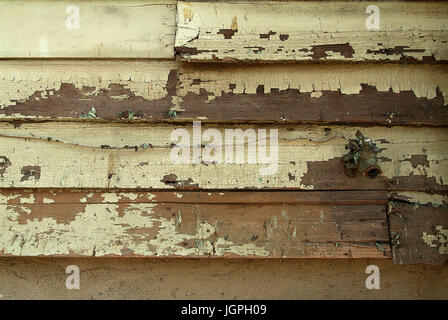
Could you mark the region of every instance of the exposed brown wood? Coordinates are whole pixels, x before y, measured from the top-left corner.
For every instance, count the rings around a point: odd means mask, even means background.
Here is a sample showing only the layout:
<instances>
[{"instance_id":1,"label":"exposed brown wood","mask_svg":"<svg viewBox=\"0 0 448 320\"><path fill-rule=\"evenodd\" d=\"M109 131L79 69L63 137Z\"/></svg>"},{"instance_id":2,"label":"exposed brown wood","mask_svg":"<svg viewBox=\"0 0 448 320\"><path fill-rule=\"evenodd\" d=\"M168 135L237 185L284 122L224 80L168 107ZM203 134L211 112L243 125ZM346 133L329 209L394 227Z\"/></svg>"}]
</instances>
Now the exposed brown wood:
<instances>
[{"instance_id":1,"label":"exposed brown wood","mask_svg":"<svg viewBox=\"0 0 448 320\"><path fill-rule=\"evenodd\" d=\"M47 203L60 204L130 203L176 203L193 204L197 203L206 204L253 204L266 205L270 204L307 205L315 204L326 205L349 205L372 204L385 205L387 201L387 191L345 191L337 192L303 191L299 192L293 191L283 191L279 192L269 191L244 192L238 191L210 192L202 191L185 191L169 192L159 191L137 192L125 189L117 190L112 189L102 190L93 189L89 190L82 189L78 190L74 189L69 190L59 189L2 189L0 193L0 204L43 204Z\"/></svg>"},{"instance_id":2,"label":"exposed brown wood","mask_svg":"<svg viewBox=\"0 0 448 320\"><path fill-rule=\"evenodd\" d=\"M24 195L21 191L14 195L2 192L3 202L0 206L1 232L1 256L147 256L232 257L311 258L390 258L390 249L384 198L379 199L377 194L360 193L355 196L354 192L292 193L285 194L290 198L296 197L300 203L254 203L254 197L274 198L275 194L253 194L252 199L245 203L245 194L196 193L196 202L192 201L193 193L115 193L89 193L75 203L74 198L83 194L68 195L71 191L42 194L38 191ZM326 199L328 194L328 199L341 199L328 203L319 203L318 199ZM9 203L9 199L20 199L22 203L18 204ZM70 196L73 203L66 203ZM181 202L185 195L187 202Z\"/></svg>"},{"instance_id":3,"label":"exposed brown wood","mask_svg":"<svg viewBox=\"0 0 448 320\"><path fill-rule=\"evenodd\" d=\"M448 68L444 65L417 65L401 66L380 64L330 65L323 68L319 64L301 65L294 64L248 65L194 64L153 61L149 62L133 61L39 61L20 60L14 61L0 61L0 85L5 89L0 94L0 120L14 121L37 120L115 121L130 122L182 122L191 121L239 123L252 122L338 124L429 125L448 126Z\"/></svg>"},{"instance_id":4,"label":"exposed brown wood","mask_svg":"<svg viewBox=\"0 0 448 320\"><path fill-rule=\"evenodd\" d=\"M440 264L448 264L448 218L447 195L438 196L445 199L442 203L423 204L414 202L411 199L407 200L392 200L389 204L389 224L393 257L393 262L397 264L415 264L419 263ZM427 194L426 199L432 196ZM400 198L395 195L394 198Z\"/></svg>"},{"instance_id":5,"label":"exposed brown wood","mask_svg":"<svg viewBox=\"0 0 448 320\"><path fill-rule=\"evenodd\" d=\"M47 119L56 120L64 119L85 121L90 119L124 121L136 121L140 119L153 120L170 119L168 114L176 96L177 76L177 64L169 61L132 61L102 60L98 61L86 60L10 60L0 62L0 84L4 89L0 95L0 119L13 120L43 120Z\"/></svg>"},{"instance_id":6,"label":"exposed brown wood","mask_svg":"<svg viewBox=\"0 0 448 320\"><path fill-rule=\"evenodd\" d=\"M367 0L93 0L73 2L66 0L0 0L0 299L439 299L448 299L448 77L448 1L389 0L374 2ZM351 177L342 162L358 130L378 147L377 158L365 162L381 169L379 177L370 179L354 169ZM81 290L66 290L64 269L70 264L81 267ZM381 291L366 289L366 266L379 266ZM379 7L380 29L367 29L367 6ZM68 6L80 8L81 29L67 27ZM189 162L178 164L171 159L179 143L186 143ZM234 155L243 149L243 163L226 163L227 143ZM260 148L265 140L272 163L261 163ZM241 130L245 138L226 142L226 131ZM181 128L188 138L175 140L172 133ZM191 124L202 124L199 140ZM267 167L276 168L271 174L260 174ZM256 153L256 164L246 161ZM353 158L362 154L350 149ZM218 158L205 159L218 152ZM259 135L265 129L268 138ZM278 141L278 150L270 149Z\"/></svg>"},{"instance_id":7,"label":"exposed brown wood","mask_svg":"<svg viewBox=\"0 0 448 320\"><path fill-rule=\"evenodd\" d=\"M448 72L445 66L401 66L364 64L354 65L329 65L324 67L317 65L296 65L292 64L256 65L184 64L179 71L179 89L178 94L181 99L178 115L180 119L200 118L204 121L252 121L290 123L298 122L331 123L350 123L400 125L416 125L421 124L448 125L448 116L447 100L445 96L445 79L448 79Z\"/></svg>"},{"instance_id":8,"label":"exposed brown wood","mask_svg":"<svg viewBox=\"0 0 448 320\"><path fill-rule=\"evenodd\" d=\"M390 260L378 259L202 259L147 259L125 258L47 258L11 257L13 258L0 258L0 267L1 299L80 299L93 300L114 299L118 300L129 299L155 300L164 299L196 300L200 299L253 300L278 299L355 299L379 300L410 299L448 299L448 270L447 266L431 265L394 265ZM80 270L80 290L67 290L64 285L68 276L64 271L69 265L77 265ZM370 290L365 287L365 282L368 275L364 272L369 265L377 265L380 271L380 290Z\"/></svg>"}]
</instances>

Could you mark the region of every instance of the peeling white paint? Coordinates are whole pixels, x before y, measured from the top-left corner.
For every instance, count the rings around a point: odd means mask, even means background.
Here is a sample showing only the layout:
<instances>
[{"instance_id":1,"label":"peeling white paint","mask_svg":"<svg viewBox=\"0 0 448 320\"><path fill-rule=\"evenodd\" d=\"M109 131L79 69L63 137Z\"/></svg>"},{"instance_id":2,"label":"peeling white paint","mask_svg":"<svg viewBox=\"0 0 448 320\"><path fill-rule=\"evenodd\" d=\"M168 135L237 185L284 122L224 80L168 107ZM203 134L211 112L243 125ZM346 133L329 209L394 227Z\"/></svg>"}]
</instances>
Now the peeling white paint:
<instances>
[{"instance_id":1,"label":"peeling white paint","mask_svg":"<svg viewBox=\"0 0 448 320\"><path fill-rule=\"evenodd\" d=\"M328 161L342 156L348 152L345 148L349 138L354 138L358 127L330 126L331 132L324 132L323 126L299 125L292 130L279 129L279 161L277 174L262 179L258 179L260 164L222 164L213 166L186 164L173 164L170 160L170 148L168 144L173 127L169 126L148 127L112 124L86 124L55 122L44 125L29 123L23 124L18 128L0 122L0 153L8 157L12 164L4 174L4 179L0 182L0 186L7 186L60 188L60 181L64 179L64 188L125 188L146 187L168 189L175 188L163 182L165 176L175 174L178 180L206 189L227 188L244 188L248 187L261 188L298 187L302 189L314 189L313 181L303 181L312 163ZM448 145L445 128L364 127L359 129L365 136L371 138L381 150L379 164L386 178L405 177L412 175L433 178L435 182L443 186L448 180L448 160L446 156ZM21 167L33 165L42 167L40 180L26 180L21 182ZM141 149L137 152L126 147L150 142L154 149ZM414 155L424 156L428 164L412 164L410 158ZM119 197L115 193L109 201L114 202ZM110 145L112 149L101 149L101 145ZM148 166L139 166L142 161L150 162ZM115 161L110 164L108 159L111 154ZM108 179L110 172L114 172L113 179ZM289 175L295 176L296 180L290 180ZM66 173L65 168L70 168L70 174ZM109 165L113 166L113 171L108 170ZM54 141L47 141L50 136ZM73 131L81 134L73 135Z\"/></svg>"},{"instance_id":2,"label":"peeling white paint","mask_svg":"<svg viewBox=\"0 0 448 320\"><path fill-rule=\"evenodd\" d=\"M424 192L406 191L399 191L401 192L391 194L391 198L404 199L413 203L425 205L439 206L448 205L448 195L440 194L433 194Z\"/></svg>"},{"instance_id":3,"label":"peeling white paint","mask_svg":"<svg viewBox=\"0 0 448 320\"><path fill-rule=\"evenodd\" d=\"M217 59L262 60L270 61L313 60L314 46L331 46L316 49L318 58L328 60L359 61L374 60L387 60L396 61L411 57L422 61L424 57L433 57L437 60L448 59L448 49L445 42L447 35L447 26L445 22L448 15L448 8L442 3L409 3L385 2L381 4L381 29L374 32L365 28L365 4L361 2L319 2L313 1L291 2L224 3L190 2L178 1L178 26L175 45L179 48L193 49L181 55L184 60L204 60L213 61ZM410 50L394 53L393 49L401 46ZM228 33L225 37L223 29Z\"/></svg>"},{"instance_id":4,"label":"peeling white paint","mask_svg":"<svg viewBox=\"0 0 448 320\"><path fill-rule=\"evenodd\" d=\"M267 256L269 251L252 243L236 245L219 237L215 242L211 237L217 230L218 223L198 222L194 234L181 233L177 229L181 223L181 218L166 219L155 215L153 210L156 204L145 204L130 204L123 215L118 214L118 204L88 204L83 212L78 213L72 222L58 223L55 219L46 217L39 220L35 219L29 220L24 224L18 223L19 216L24 213L15 210L12 206L0 205L4 214L0 215L0 253L21 256L56 255L65 255L72 254L86 256L123 255L122 250L130 250L131 254L146 256L166 256L170 255L185 256L223 255L229 253L244 256L252 255L261 256ZM153 228L156 232L155 239L150 239L144 234L133 233L136 228ZM180 245L187 240L195 240L196 246L188 247ZM216 252L212 253L214 245Z\"/></svg>"},{"instance_id":5,"label":"peeling white paint","mask_svg":"<svg viewBox=\"0 0 448 320\"><path fill-rule=\"evenodd\" d=\"M448 229L444 229L444 226L440 225L439 225L437 226L436 227L436 232L434 235L423 232L421 239L425 242L425 244L429 246L430 247L438 248L439 255L440 254L447 254L448 256Z\"/></svg>"},{"instance_id":6,"label":"peeling white paint","mask_svg":"<svg viewBox=\"0 0 448 320\"><path fill-rule=\"evenodd\" d=\"M138 195L137 193L125 192L127 193L121 192L123 193L119 193L120 200L121 199L125 199L125 198L132 201L137 199Z\"/></svg>"},{"instance_id":7,"label":"peeling white paint","mask_svg":"<svg viewBox=\"0 0 448 320\"><path fill-rule=\"evenodd\" d=\"M323 68L315 65L277 65L262 64L255 66L247 66L208 68L206 72L200 67L192 66L183 67L179 78L182 84L178 92L179 96L184 97L190 93L199 95L201 90L209 91L208 102L227 93L242 94L242 93L255 94L261 85L264 89L264 93L269 94L273 88L282 91L288 89L298 89L300 93L310 93L313 98L317 99L321 97L323 91L337 91L347 95L359 94L363 84L375 87L380 92L392 91L398 93L405 91L412 91L417 98L424 98L431 99L436 97L439 89L444 99L444 104L448 106L448 68L441 66L423 65L408 65L406 68L400 65L383 64L373 65L327 65ZM194 79L200 79L200 84L194 84Z\"/></svg>"},{"instance_id":8,"label":"peeling white paint","mask_svg":"<svg viewBox=\"0 0 448 320\"><path fill-rule=\"evenodd\" d=\"M0 86L3 88L0 93L0 106L3 108L16 105L16 101L25 102L38 91L42 91L41 95L48 91L54 92L60 90L62 83L70 84L80 90L86 87L94 88L93 90L82 93L88 101L92 96L97 95L103 90L108 90L111 84L120 84L127 88L136 96L148 100L156 100L165 97L167 93L166 86L170 70L174 67L174 63L155 61L149 63L136 61L126 63L115 61L97 61L93 64L89 61L53 61L38 64L34 61L21 62L13 61L0 61ZM126 96L116 96L112 98L121 99ZM16 113L14 117L24 117ZM1 116L6 118L6 114Z\"/></svg>"}]
</instances>

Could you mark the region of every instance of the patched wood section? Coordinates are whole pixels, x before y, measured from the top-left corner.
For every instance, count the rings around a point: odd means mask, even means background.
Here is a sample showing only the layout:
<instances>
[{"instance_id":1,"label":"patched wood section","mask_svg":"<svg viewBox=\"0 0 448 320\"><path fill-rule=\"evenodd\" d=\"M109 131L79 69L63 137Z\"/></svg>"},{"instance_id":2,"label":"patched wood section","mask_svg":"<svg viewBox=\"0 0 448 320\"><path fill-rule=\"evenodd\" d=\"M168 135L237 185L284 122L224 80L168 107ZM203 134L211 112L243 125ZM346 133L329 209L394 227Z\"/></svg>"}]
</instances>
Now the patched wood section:
<instances>
[{"instance_id":1,"label":"patched wood section","mask_svg":"<svg viewBox=\"0 0 448 320\"><path fill-rule=\"evenodd\" d=\"M414 192L400 193L390 195L391 201L389 204L389 224L393 257L393 262L397 264L415 264L419 263L442 264L448 264L448 194L429 194L421 192Z\"/></svg>"},{"instance_id":2,"label":"patched wood section","mask_svg":"<svg viewBox=\"0 0 448 320\"><path fill-rule=\"evenodd\" d=\"M63 1L0 1L0 58L150 58L174 58L174 50L176 0L156 0L140 1L136 0L122 1L83 1L79 2Z\"/></svg>"},{"instance_id":3,"label":"patched wood section","mask_svg":"<svg viewBox=\"0 0 448 320\"><path fill-rule=\"evenodd\" d=\"M333 65L322 68L318 65L276 64L233 65L213 64L194 64L154 61L80 61L68 60L52 61L12 60L0 62L0 120L78 120L166 122L178 122L196 120L209 122L338 123L404 125L448 125L448 68L443 65L410 65L406 66L388 65Z\"/></svg>"},{"instance_id":4,"label":"patched wood section","mask_svg":"<svg viewBox=\"0 0 448 320\"><path fill-rule=\"evenodd\" d=\"M346 190L447 190L448 172L448 162L446 150L448 149L447 130L443 128L363 127L286 125L279 128L267 126L245 126L203 125L199 132L193 134L191 125L183 126L146 126L142 124L114 124L63 122L29 123L4 123L0 123L0 186L4 188L122 188L185 189L283 189ZM380 150L378 157L383 174L374 180L359 174L352 178L345 175L341 159L347 152L346 146L349 139L354 138L357 129L375 142ZM226 150L223 140L231 129L240 129L242 134L251 137L251 154L257 153L257 163L249 163L247 137L244 143L234 140L233 147ZM182 153L175 144L185 146L184 151L190 153L189 163L175 164L172 158ZM209 138L198 139L206 129L216 129ZM244 154L242 163L236 163L237 146ZM233 153L233 163L224 163L226 154L230 155L230 149ZM262 144L266 144L264 161L260 156ZM172 133L176 129L185 129L181 133L189 136L178 137L179 131ZM221 158L211 156L217 152L221 150ZM274 152L275 140L278 145L278 153ZM274 138L277 129L278 139ZM264 128L266 136L261 135Z\"/></svg>"},{"instance_id":5,"label":"patched wood section","mask_svg":"<svg viewBox=\"0 0 448 320\"><path fill-rule=\"evenodd\" d=\"M330 258L391 258L385 208L387 198L385 193L365 192L301 192L280 194L274 193L241 193L143 192L82 192L60 191L20 191L16 192L2 191L0 209L0 255L7 256L153 256L223 257Z\"/></svg>"},{"instance_id":6,"label":"patched wood section","mask_svg":"<svg viewBox=\"0 0 448 320\"><path fill-rule=\"evenodd\" d=\"M399 61L406 63L413 61L446 61L448 56L447 29L448 6L444 3L430 2L382 2L377 4L380 15L380 25L378 30L368 30L366 26L366 9L370 3L360 2L259 2L218 3L208 2L194 3L179 1L177 15L176 49L181 59L191 61L303 61Z\"/></svg>"},{"instance_id":7,"label":"patched wood section","mask_svg":"<svg viewBox=\"0 0 448 320\"><path fill-rule=\"evenodd\" d=\"M199 118L207 120L234 121L316 122L387 124L448 124L448 69L442 65L407 65L368 65L364 64L348 65L329 65L324 68L320 65L276 64L229 65L218 64L183 64L179 72L179 86L178 95L180 99L178 115L180 119Z\"/></svg>"}]
</instances>

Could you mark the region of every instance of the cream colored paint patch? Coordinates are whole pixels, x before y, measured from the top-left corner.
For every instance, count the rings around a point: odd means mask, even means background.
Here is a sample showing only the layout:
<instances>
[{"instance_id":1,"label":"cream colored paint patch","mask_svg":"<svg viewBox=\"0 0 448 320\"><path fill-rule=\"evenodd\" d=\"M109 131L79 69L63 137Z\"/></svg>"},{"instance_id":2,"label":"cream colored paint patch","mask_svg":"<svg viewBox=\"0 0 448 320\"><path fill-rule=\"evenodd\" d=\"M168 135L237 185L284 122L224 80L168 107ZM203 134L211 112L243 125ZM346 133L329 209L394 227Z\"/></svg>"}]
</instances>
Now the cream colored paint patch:
<instances>
[{"instance_id":1,"label":"cream colored paint patch","mask_svg":"<svg viewBox=\"0 0 448 320\"><path fill-rule=\"evenodd\" d=\"M101 0L75 2L67 1L30 0L26 1L0 1L0 57L31 58L41 57L112 58L174 58L175 11L175 0L150 0L146 1L130 0L118 2ZM69 6L76 8L79 13L79 28L66 27L73 24L73 11L65 12Z\"/></svg>"},{"instance_id":2,"label":"cream colored paint patch","mask_svg":"<svg viewBox=\"0 0 448 320\"><path fill-rule=\"evenodd\" d=\"M390 196L396 199L405 199L410 202L418 204L427 205L440 206L448 204L448 196L441 194L432 194L423 192L405 191L400 191L399 193L395 193Z\"/></svg>"},{"instance_id":3,"label":"cream colored paint patch","mask_svg":"<svg viewBox=\"0 0 448 320\"><path fill-rule=\"evenodd\" d=\"M0 204L5 204L9 202L10 200L14 200L18 199L20 202L22 198L20 194L16 194L6 195L0 193Z\"/></svg>"},{"instance_id":4,"label":"cream colored paint patch","mask_svg":"<svg viewBox=\"0 0 448 320\"><path fill-rule=\"evenodd\" d=\"M93 87L94 91L87 91L83 93L87 102L91 99L91 96L99 94L102 89L109 89L110 84L120 84L129 89L135 96L150 100L161 99L167 95L166 86L170 70L176 65L170 62L132 62L112 61L48 61L44 63L32 61L0 61L0 104L0 108L12 106L19 102L26 102L33 95L38 91L52 95L61 88L62 83L70 84L81 90L85 87ZM21 117L17 113L15 117Z\"/></svg>"},{"instance_id":5,"label":"cream colored paint patch","mask_svg":"<svg viewBox=\"0 0 448 320\"><path fill-rule=\"evenodd\" d=\"M116 203L121 198L115 193L102 193L101 195L103 198L103 202L106 203Z\"/></svg>"},{"instance_id":6,"label":"cream colored paint patch","mask_svg":"<svg viewBox=\"0 0 448 320\"><path fill-rule=\"evenodd\" d=\"M89 194L82 198L80 200L81 203L85 203L87 202L89 198L93 197L94 193L89 193Z\"/></svg>"},{"instance_id":7,"label":"cream colored paint patch","mask_svg":"<svg viewBox=\"0 0 448 320\"><path fill-rule=\"evenodd\" d=\"M2 194L0 194L0 204L4 204L8 203L9 200L18 200L20 204L34 204L35 202L34 194L31 194L28 196L27 197L18 195L10 195L6 196Z\"/></svg>"},{"instance_id":8,"label":"cream colored paint patch","mask_svg":"<svg viewBox=\"0 0 448 320\"><path fill-rule=\"evenodd\" d=\"M444 226L440 225L436 227L436 234L432 235L433 234L428 234L425 232L423 233L421 238L425 243L427 245L430 247L434 247L438 248L439 255L440 254L447 254L448 256L448 229L444 229Z\"/></svg>"},{"instance_id":9,"label":"cream colored paint patch","mask_svg":"<svg viewBox=\"0 0 448 320\"><path fill-rule=\"evenodd\" d=\"M448 59L448 47L446 43L448 8L442 3L418 2L414 3L384 2L376 4L380 11L380 30L367 30L365 23L368 16L365 12L369 4L362 2L322 2L312 1L294 2L220 3L195 2L191 3L180 1L178 5L176 42L175 46L186 53L180 56L187 60L193 59L213 61L217 59L264 60L313 60L313 56L327 60L351 60L355 61L378 60L398 60L411 57L420 60L424 57L433 57L437 60ZM408 50L393 52L396 47L402 47Z\"/></svg>"},{"instance_id":10,"label":"cream colored paint patch","mask_svg":"<svg viewBox=\"0 0 448 320\"><path fill-rule=\"evenodd\" d=\"M412 91L416 97L432 99L437 96L437 89L441 92L444 98L444 104L448 105L448 68L440 65L435 66L429 65L409 65L405 67L400 65L361 65L329 65L324 67L313 65L265 65L209 68L205 70L200 67L182 67L179 79L183 85L179 88L178 95L184 97L191 92L199 95L201 89L210 93L208 97L209 101L231 92L237 94L245 93L250 94L255 94L260 85L264 87L264 93L270 93L272 89L284 90L289 89L297 89L302 93L311 93L312 97L319 98L322 91L339 91L343 94L359 94L363 84L375 87L378 91L385 92L391 90L397 93L404 91ZM194 84L194 79L201 79L200 85Z\"/></svg>"},{"instance_id":11,"label":"cream colored paint patch","mask_svg":"<svg viewBox=\"0 0 448 320\"><path fill-rule=\"evenodd\" d=\"M138 195L139 194L133 193L119 193L120 200L121 199L125 199L130 200L132 201L137 199Z\"/></svg>"},{"instance_id":12,"label":"cream colored paint patch","mask_svg":"<svg viewBox=\"0 0 448 320\"><path fill-rule=\"evenodd\" d=\"M170 255L185 256L223 255L229 253L244 256L267 256L269 251L252 243L237 245L222 238L214 240L210 237L219 229L219 223L197 222L194 235L182 233L177 230L181 221L175 218L167 219L155 215L153 211L155 204L130 204L123 216L119 215L116 204L88 204L84 211L77 214L74 220L67 223L59 223L54 219L48 218L29 220L24 224L17 223L21 213L12 206L1 205L0 207L4 214L0 215L0 253L21 256L60 255L68 254L86 256L122 255L126 251L136 255L149 256L166 256ZM135 228L157 228L157 233L154 239L149 239L143 234L134 233ZM188 240L194 240L195 246L188 248L180 244ZM215 244L217 248L216 253L212 252Z\"/></svg>"},{"instance_id":13,"label":"cream colored paint patch","mask_svg":"<svg viewBox=\"0 0 448 320\"><path fill-rule=\"evenodd\" d=\"M106 192L105 193L101 193L101 195L103 198L102 204L103 203L115 203L120 201L121 200L136 200L138 196L138 194L134 193L127 193L129 192L124 193Z\"/></svg>"},{"instance_id":14,"label":"cream colored paint patch","mask_svg":"<svg viewBox=\"0 0 448 320\"><path fill-rule=\"evenodd\" d=\"M43 198L43 203L46 204L54 203L55 201L53 199L47 198Z\"/></svg>"},{"instance_id":15,"label":"cream colored paint patch","mask_svg":"<svg viewBox=\"0 0 448 320\"><path fill-rule=\"evenodd\" d=\"M263 188L298 187L302 189L314 189L313 183L304 183L302 179L309 169L309 165L317 161L322 162L341 157L348 152L345 147L349 138L354 138L356 130L360 129L365 136L374 140L382 151L378 156L383 157L380 163L384 176L389 178L412 175L433 178L438 184L443 185L448 181L448 161L446 153L448 149L447 130L443 128L368 127L364 128L337 126L330 126L331 132L325 132L324 127L301 125L289 130L279 129L278 171L272 176L260 176L259 169L267 166L260 164L218 164L214 165L174 164L170 159L171 144L170 135L174 127L170 126L147 127L142 125L88 124L55 122L46 124L44 128L41 124L26 123L17 128L6 123L0 124L0 153L8 158L12 164L5 170L4 179L0 183L1 187L36 187L101 188L109 187L124 188L175 188L164 182L164 177L174 175L179 183L212 189L221 188ZM32 165L41 167L41 179L22 180L21 168ZM428 164L412 165L411 158L415 155L425 156ZM149 142L153 147L136 151L128 146L139 145ZM111 202L118 200L118 195L111 195ZM102 149L100 145L109 145L112 149ZM290 180L289 175L296 176L295 180ZM141 167L140 162L149 162ZM183 127L190 131L192 127ZM76 136L72 132L80 132ZM243 130L248 127L240 126Z\"/></svg>"}]
</instances>

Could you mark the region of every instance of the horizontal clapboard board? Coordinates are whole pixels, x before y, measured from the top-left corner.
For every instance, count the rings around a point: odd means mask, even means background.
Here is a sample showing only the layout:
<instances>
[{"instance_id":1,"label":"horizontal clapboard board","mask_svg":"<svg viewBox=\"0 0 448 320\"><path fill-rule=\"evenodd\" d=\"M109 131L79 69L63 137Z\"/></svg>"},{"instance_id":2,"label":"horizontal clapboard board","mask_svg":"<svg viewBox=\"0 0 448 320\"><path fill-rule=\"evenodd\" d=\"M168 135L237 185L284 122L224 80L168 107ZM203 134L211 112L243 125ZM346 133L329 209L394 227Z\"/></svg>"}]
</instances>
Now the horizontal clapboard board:
<instances>
[{"instance_id":1,"label":"horizontal clapboard board","mask_svg":"<svg viewBox=\"0 0 448 320\"><path fill-rule=\"evenodd\" d=\"M163 0L136 1L132 0L122 1L39 1L0 1L0 58L155 58L174 58L175 11L175 1Z\"/></svg>"},{"instance_id":2,"label":"horizontal clapboard board","mask_svg":"<svg viewBox=\"0 0 448 320\"><path fill-rule=\"evenodd\" d=\"M221 193L185 192L61 191L0 191L0 256L58 256L73 257L77 256L212 257L299 258L390 258L391 254L388 242L387 219L385 209L386 194L379 192L299 192L273 193L259 192L246 194L229 192Z\"/></svg>"},{"instance_id":3,"label":"horizontal clapboard board","mask_svg":"<svg viewBox=\"0 0 448 320\"><path fill-rule=\"evenodd\" d=\"M405 63L412 61L446 61L448 57L447 28L448 7L445 3L411 2L381 2L374 5L368 2L359 1L351 2L313 1L283 2L238 2L234 3L214 2L192 2L178 1L177 16L176 50L183 60L190 61L299 61L398 61Z\"/></svg>"},{"instance_id":4,"label":"horizontal clapboard board","mask_svg":"<svg viewBox=\"0 0 448 320\"><path fill-rule=\"evenodd\" d=\"M73 122L17 123L2 122L0 126L0 187L5 188L110 188L197 189L261 189L370 190L447 190L448 172L448 137L446 128L365 127L301 125L276 127L259 125L200 125L193 130L191 125L172 126L168 125L147 126L143 124L83 123ZM353 139L358 129L367 137L373 140L379 149L378 160L383 174L375 179L370 179L361 174L352 177L345 175L342 157L348 152L346 148L349 139ZM243 140L231 138L237 129Z\"/></svg>"},{"instance_id":5,"label":"horizontal clapboard board","mask_svg":"<svg viewBox=\"0 0 448 320\"><path fill-rule=\"evenodd\" d=\"M413 65L369 64L333 65L329 66L289 64L252 64L248 65L228 64L187 64L171 61L73 61L51 61L14 60L0 62L0 120L76 120L176 122L198 120L205 122L256 122L341 124L422 125L448 125L448 68L444 65Z\"/></svg>"}]
</instances>

